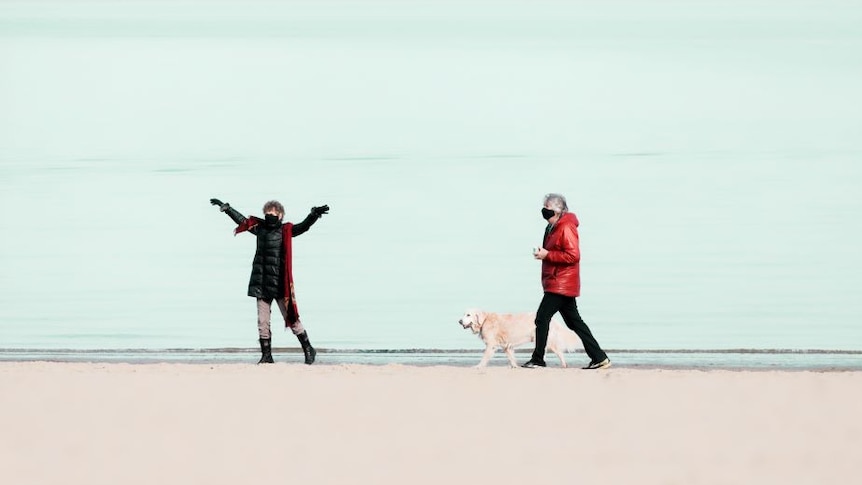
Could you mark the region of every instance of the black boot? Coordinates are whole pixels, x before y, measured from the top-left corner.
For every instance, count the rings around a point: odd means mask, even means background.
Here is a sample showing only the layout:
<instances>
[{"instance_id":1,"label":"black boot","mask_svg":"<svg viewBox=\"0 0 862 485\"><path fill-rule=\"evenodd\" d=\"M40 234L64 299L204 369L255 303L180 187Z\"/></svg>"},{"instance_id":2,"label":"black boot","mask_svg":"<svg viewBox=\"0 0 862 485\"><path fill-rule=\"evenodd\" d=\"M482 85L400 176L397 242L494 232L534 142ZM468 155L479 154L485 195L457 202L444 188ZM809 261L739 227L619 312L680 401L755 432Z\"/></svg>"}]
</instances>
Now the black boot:
<instances>
[{"instance_id":1,"label":"black boot","mask_svg":"<svg viewBox=\"0 0 862 485\"><path fill-rule=\"evenodd\" d=\"M271 351L271 338L259 338L262 356L258 363L259 364L270 363L274 363Z\"/></svg>"},{"instance_id":2,"label":"black boot","mask_svg":"<svg viewBox=\"0 0 862 485\"><path fill-rule=\"evenodd\" d=\"M301 344L302 348L305 358L305 364L310 365L315 361L316 354L316 350L311 345L307 335L307 331L303 331L303 333L297 335L298 340Z\"/></svg>"}]
</instances>

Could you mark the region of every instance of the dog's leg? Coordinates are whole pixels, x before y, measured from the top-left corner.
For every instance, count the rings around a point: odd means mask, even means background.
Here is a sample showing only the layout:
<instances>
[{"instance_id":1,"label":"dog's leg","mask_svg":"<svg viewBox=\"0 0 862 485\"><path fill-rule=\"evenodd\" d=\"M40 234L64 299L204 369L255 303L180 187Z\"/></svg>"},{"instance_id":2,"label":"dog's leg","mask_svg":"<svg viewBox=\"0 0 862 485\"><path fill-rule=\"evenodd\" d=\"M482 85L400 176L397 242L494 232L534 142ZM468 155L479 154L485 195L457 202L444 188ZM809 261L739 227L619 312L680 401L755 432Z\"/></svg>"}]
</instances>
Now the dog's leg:
<instances>
[{"instance_id":1,"label":"dog's leg","mask_svg":"<svg viewBox=\"0 0 862 485\"><path fill-rule=\"evenodd\" d=\"M562 367L566 369L567 365L563 355L563 352L556 348L547 348L547 350L549 350L556 355L559 359Z\"/></svg>"},{"instance_id":2,"label":"dog's leg","mask_svg":"<svg viewBox=\"0 0 862 485\"><path fill-rule=\"evenodd\" d=\"M491 345L487 345L485 351L484 351L482 359L476 367L481 368L486 366L493 355L495 351L495 346Z\"/></svg>"},{"instance_id":3,"label":"dog's leg","mask_svg":"<svg viewBox=\"0 0 862 485\"><path fill-rule=\"evenodd\" d=\"M512 346L506 346L505 348L505 352L508 358L511 367L513 368L517 368L518 364L514 354Z\"/></svg>"}]
</instances>

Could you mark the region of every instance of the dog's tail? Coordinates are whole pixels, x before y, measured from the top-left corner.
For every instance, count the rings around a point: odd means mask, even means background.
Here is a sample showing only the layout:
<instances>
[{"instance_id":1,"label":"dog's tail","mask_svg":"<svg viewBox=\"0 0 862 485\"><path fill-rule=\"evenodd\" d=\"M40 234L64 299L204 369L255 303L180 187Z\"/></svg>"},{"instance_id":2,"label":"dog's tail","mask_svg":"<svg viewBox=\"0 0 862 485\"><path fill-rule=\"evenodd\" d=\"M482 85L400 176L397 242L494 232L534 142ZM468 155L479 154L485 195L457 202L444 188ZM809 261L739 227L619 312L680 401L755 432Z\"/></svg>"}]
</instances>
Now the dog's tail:
<instances>
[{"instance_id":1,"label":"dog's tail","mask_svg":"<svg viewBox=\"0 0 862 485\"><path fill-rule=\"evenodd\" d=\"M553 345L562 352L572 352L583 348L583 345L580 339L575 332L556 320L552 320L550 325L548 341L548 347Z\"/></svg>"}]
</instances>

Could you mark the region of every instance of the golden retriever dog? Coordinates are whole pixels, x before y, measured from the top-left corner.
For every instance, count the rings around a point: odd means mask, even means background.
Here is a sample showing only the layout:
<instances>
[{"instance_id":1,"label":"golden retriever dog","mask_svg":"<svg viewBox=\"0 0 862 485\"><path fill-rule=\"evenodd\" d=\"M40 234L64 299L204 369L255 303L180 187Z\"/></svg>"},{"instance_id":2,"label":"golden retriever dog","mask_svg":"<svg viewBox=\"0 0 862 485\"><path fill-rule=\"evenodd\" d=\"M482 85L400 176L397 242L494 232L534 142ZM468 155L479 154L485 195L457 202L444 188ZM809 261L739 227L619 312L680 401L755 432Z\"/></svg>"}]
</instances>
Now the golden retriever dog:
<instances>
[{"instance_id":1,"label":"golden retriever dog","mask_svg":"<svg viewBox=\"0 0 862 485\"><path fill-rule=\"evenodd\" d=\"M486 347L481 360L476 367L485 367L495 352L497 348L502 348L506 354L512 367L518 367L513 351L516 347L535 342L535 313L527 313L509 314L486 312L470 308L458 322L465 329L469 329L483 340ZM555 354L560 360L562 367L567 366L562 352L575 350L581 347L582 343L576 334L555 319L551 320L546 350Z\"/></svg>"}]
</instances>

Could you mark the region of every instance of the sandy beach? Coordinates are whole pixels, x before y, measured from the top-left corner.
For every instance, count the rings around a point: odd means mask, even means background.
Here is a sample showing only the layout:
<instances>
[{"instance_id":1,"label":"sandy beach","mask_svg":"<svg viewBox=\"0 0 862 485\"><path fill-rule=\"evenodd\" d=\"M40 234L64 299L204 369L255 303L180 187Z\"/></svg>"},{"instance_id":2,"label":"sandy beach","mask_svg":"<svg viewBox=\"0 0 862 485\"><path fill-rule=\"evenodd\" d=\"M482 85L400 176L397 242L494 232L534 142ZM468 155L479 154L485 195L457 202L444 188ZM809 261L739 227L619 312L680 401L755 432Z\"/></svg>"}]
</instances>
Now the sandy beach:
<instances>
[{"instance_id":1,"label":"sandy beach","mask_svg":"<svg viewBox=\"0 0 862 485\"><path fill-rule=\"evenodd\" d=\"M862 424L857 407L862 397L862 372L777 372L613 369L595 372L581 370L383 366L120 364L36 363L0 363L0 482L11 484L199 484L280 483L348 484L485 483L724 484L734 483L797 484L846 483L861 477Z\"/></svg>"}]
</instances>

